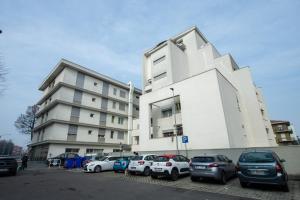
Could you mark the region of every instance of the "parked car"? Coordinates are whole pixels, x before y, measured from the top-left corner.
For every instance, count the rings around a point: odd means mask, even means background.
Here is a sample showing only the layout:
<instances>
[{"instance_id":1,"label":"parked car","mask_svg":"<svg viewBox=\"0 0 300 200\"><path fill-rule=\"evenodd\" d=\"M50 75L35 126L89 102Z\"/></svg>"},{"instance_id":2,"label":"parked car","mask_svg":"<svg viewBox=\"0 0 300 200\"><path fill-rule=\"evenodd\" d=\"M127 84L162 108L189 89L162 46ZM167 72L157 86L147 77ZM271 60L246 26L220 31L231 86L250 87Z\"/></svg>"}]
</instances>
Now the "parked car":
<instances>
[{"instance_id":1,"label":"parked car","mask_svg":"<svg viewBox=\"0 0 300 200\"><path fill-rule=\"evenodd\" d=\"M111 156L106 156L100 159L101 160L97 160L87 163L84 167L84 171L87 172L94 172L98 173L102 171L104 171L113 170L113 166L115 161L119 159L121 157Z\"/></svg>"},{"instance_id":2,"label":"parked car","mask_svg":"<svg viewBox=\"0 0 300 200\"><path fill-rule=\"evenodd\" d=\"M84 157L85 158L82 164L82 166L84 166L88 163L94 161L99 160L105 156L99 155L89 155Z\"/></svg>"},{"instance_id":3,"label":"parked car","mask_svg":"<svg viewBox=\"0 0 300 200\"><path fill-rule=\"evenodd\" d=\"M0 156L0 172L10 173L8 174L13 175L15 176L17 174L18 164L16 158L8 156Z\"/></svg>"},{"instance_id":4,"label":"parked car","mask_svg":"<svg viewBox=\"0 0 300 200\"><path fill-rule=\"evenodd\" d=\"M151 154L148 154L144 155L138 155L133 157L130 162L128 168L129 173L132 174L136 173L140 173L146 176L149 176L151 171L151 169L150 168L153 163L153 160L158 156Z\"/></svg>"},{"instance_id":5,"label":"parked car","mask_svg":"<svg viewBox=\"0 0 300 200\"><path fill-rule=\"evenodd\" d=\"M116 172L123 172L127 169L129 164L131 161L132 156L124 156L120 158L114 162L113 169Z\"/></svg>"},{"instance_id":6,"label":"parked car","mask_svg":"<svg viewBox=\"0 0 300 200\"><path fill-rule=\"evenodd\" d=\"M228 178L232 177L236 175L236 167L234 163L224 155L208 155L210 156L204 155L206 156L197 156L192 158L190 164L191 181L195 181L201 178L212 178L219 181L223 184L226 184Z\"/></svg>"},{"instance_id":7,"label":"parked car","mask_svg":"<svg viewBox=\"0 0 300 200\"><path fill-rule=\"evenodd\" d=\"M159 176L165 176L169 178L174 181L177 180L179 176L185 174L189 174L189 159L181 155L163 155L155 158L151 167L150 166L151 172L151 177L155 179Z\"/></svg>"},{"instance_id":8,"label":"parked car","mask_svg":"<svg viewBox=\"0 0 300 200\"><path fill-rule=\"evenodd\" d=\"M66 160L70 158L74 158L79 157L79 155L74 153L64 153L60 154L57 156L50 158L47 159L47 165L51 165L60 163L61 166L64 166ZM60 160L60 162L57 162L57 160Z\"/></svg>"},{"instance_id":9,"label":"parked car","mask_svg":"<svg viewBox=\"0 0 300 200\"><path fill-rule=\"evenodd\" d=\"M258 150L260 151L251 151L243 152L240 156L237 165L238 175L240 183L242 187L246 187L249 183L268 184L277 185L281 186L284 191L289 191L288 184L288 176L283 164L285 161L284 159L280 159L276 153L272 151Z\"/></svg>"}]
</instances>

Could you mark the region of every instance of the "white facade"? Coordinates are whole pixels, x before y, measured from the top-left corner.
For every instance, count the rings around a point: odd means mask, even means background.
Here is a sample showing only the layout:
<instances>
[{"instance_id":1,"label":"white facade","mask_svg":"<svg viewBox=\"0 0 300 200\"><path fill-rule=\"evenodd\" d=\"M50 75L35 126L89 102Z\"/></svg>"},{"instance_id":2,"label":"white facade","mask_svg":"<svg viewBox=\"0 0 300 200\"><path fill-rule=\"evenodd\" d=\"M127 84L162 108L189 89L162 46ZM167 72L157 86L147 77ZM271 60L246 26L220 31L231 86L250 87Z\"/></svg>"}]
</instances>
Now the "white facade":
<instances>
[{"instance_id":1,"label":"white facade","mask_svg":"<svg viewBox=\"0 0 300 200\"><path fill-rule=\"evenodd\" d=\"M39 88L43 93L41 100L37 103L40 108L38 113L31 145L33 152L33 157L40 159L51 156L56 156L59 154L67 152L75 152L81 155L94 152L107 152L119 151L121 147L128 148L131 143L131 137L133 119L138 118L139 110L139 98L141 91L133 87L131 83L125 84L75 64L63 59L58 64L45 80Z\"/></svg>"},{"instance_id":2,"label":"white facade","mask_svg":"<svg viewBox=\"0 0 300 200\"><path fill-rule=\"evenodd\" d=\"M189 137L188 149L206 149L275 146L276 144L261 91L253 82L249 67L239 68L230 54L222 55L206 39L197 28L193 27L184 33L160 43L144 54L143 73L143 94L140 98L140 114L139 123L140 131L138 140L140 144L131 146L133 151L145 151L176 150L176 140L174 135L178 134L178 144L180 151L185 148L181 141L181 134Z\"/></svg>"}]
</instances>

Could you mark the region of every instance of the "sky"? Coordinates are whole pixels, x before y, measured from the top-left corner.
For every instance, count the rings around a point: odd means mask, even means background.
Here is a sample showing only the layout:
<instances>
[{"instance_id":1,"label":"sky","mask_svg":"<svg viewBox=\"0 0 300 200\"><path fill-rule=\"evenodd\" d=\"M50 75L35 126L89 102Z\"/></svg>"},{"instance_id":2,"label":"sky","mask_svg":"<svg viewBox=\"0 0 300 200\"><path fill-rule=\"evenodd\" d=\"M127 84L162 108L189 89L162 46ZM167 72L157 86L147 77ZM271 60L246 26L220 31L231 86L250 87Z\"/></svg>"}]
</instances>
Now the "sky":
<instances>
[{"instance_id":1,"label":"sky","mask_svg":"<svg viewBox=\"0 0 300 200\"><path fill-rule=\"evenodd\" d=\"M25 146L30 142L29 137L18 133L14 126L14 122L20 114L25 112L27 106L35 104L41 97L42 92L37 89L41 83L60 59L64 58L126 83L131 80L137 87L141 88L141 69L143 52L160 42L173 36L195 25L218 50L222 54L230 53L234 58L240 67L250 66L254 81L257 86L262 87L269 113L270 119L279 119L292 121L299 136L300 130L300 40L300 1L294 0L277 1L265 0L226 0L222 1L200 0L173 1L165 0L109 0L105 1L97 0L82 1L78 0L67 1L61 0L42 1L24 0L0 0L0 28L3 32L0 36L0 55L1 63L7 68L6 89L0 97L0 137L7 139L12 139L16 144Z\"/></svg>"}]
</instances>

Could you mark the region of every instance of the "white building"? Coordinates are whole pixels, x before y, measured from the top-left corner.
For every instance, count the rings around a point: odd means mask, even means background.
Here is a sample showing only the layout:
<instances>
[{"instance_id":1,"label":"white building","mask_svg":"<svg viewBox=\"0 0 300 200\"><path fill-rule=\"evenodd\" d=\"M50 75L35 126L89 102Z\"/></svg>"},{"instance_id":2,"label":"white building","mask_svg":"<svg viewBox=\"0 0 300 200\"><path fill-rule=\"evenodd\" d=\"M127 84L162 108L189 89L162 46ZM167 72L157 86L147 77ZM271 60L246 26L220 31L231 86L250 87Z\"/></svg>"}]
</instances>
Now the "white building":
<instances>
[{"instance_id":1,"label":"white building","mask_svg":"<svg viewBox=\"0 0 300 200\"><path fill-rule=\"evenodd\" d=\"M200 32L198 28L194 27L182 33L155 46L144 54L143 71L143 94L140 98L140 107L139 130L134 133L132 151L176 150L176 132L178 136L178 144L180 151L185 148L181 141L182 134L189 137L188 149L206 149L271 146L276 145L267 110L260 89L255 86L252 79L249 67L239 68L230 54L221 55L216 49Z\"/></svg>"},{"instance_id":2,"label":"white building","mask_svg":"<svg viewBox=\"0 0 300 200\"><path fill-rule=\"evenodd\" d=\"M30 146L32 150L32 156L37 159L41 159L67 152L74 152L83 155L87 153L120 151L121 148L128 149L131 142L131 137L133 118L137 118L139 113L139 98L141 91L133 87L132 83L126 84L118 81L63 59L62 59L43 82L38 90L43 91L43 96L37 103L40 108L37 114L37 120Z\"/></svg>"}]
</instances>

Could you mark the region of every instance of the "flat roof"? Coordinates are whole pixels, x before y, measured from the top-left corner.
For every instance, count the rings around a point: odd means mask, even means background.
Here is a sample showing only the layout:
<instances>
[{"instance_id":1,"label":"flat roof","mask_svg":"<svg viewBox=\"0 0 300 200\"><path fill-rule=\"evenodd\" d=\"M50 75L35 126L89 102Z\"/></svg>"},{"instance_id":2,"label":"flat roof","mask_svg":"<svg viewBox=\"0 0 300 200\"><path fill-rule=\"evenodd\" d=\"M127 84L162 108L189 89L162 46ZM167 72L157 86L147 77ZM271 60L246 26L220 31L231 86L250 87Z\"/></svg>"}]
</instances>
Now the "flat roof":
<instances>
[{"instance_id":1,"label":"flat roof","mask_svg":"<svg viewBox=\"0 0 300 200\"><path fill-rule=\"evenodd\" d=\"M40 84L39 90L44 90L55 78L62 70L66 67L70 68L96 78L99 79L109 82L123 88L128 89L129 89L129 85L127 84L107 76L99 73L95 71L82 66L72 62L65 59L61 59L60 61L52 70L44 80L41 85ZM142 90L137 88L134 88L134 91L139 93L142 94Z\"/></svg>"}]
</instances>

